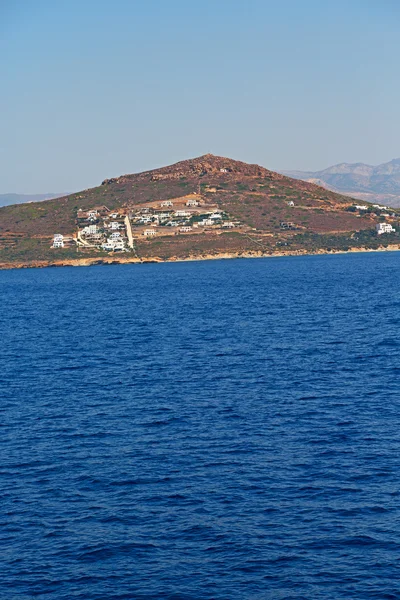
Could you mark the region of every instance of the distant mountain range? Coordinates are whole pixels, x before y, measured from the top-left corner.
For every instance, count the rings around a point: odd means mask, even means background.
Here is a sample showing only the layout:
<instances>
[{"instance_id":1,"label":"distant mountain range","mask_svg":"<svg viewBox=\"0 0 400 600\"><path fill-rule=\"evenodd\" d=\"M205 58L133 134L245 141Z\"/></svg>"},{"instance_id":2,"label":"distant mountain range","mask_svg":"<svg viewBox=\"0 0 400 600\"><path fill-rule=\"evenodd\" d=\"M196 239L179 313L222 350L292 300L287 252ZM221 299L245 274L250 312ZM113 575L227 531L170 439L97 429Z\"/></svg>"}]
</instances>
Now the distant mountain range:
<instances>
[{"instance_id":1,"label":"distant mountain range","mask_svg":"<svg viewBox=\"0 0 400 600\"><path fill-rule=\"evenodd\" d=\"M5 206L16 204L20 204L30 202L35 202L52 199L64 196L66 193L59 193L31 194L23 194L10 193L6 194L0 194L0 207Z\"/></svg>"},{"instance_id":2,"label":"distant mountain range","mask_svg":"<svg viewBox=\"0 0 400 600\"><path fill-rule=\"evenodd\" d=\"M384 203L390 206L396 207L400 206L400 157L377 166L373 166L362 163L341 163L317 172L305 171L280 171L284 175L320 185L332 191L338 192L366 201Z\"/></svg>"}]
</instances>

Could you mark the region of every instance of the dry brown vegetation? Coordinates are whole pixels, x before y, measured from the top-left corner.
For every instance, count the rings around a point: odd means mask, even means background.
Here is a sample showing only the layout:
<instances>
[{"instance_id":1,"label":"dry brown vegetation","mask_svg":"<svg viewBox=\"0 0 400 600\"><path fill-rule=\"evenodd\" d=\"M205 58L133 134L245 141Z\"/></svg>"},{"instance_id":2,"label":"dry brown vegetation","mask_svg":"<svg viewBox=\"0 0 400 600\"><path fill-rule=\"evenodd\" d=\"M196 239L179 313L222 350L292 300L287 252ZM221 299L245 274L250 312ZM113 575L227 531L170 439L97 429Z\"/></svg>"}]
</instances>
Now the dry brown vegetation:
<instances>
[{"instance_id":1,"label":"dry brown vegetation","mask_svg":"<svg viewBox=\"0 0 400 600\"><path fill-rule=\"evenodd\" d=\"M345 210L353 203L352 199L329 191L313 184L289 178L260 167L221 157L206 155L195 159L185 161L163 168L104 181L102 185L62 198L40 202L16 205L0 208L0 262L12 259L30 261L40 257L50 260L54 257L54 250L49 250L50 238L54 233L71 234L77 230L76 215L78 208L86 210L103 204L110 209L135 207L151 202L179 198L195 193L208 206L216 206L244 225L238 231L180 236L173 235L163 236L151 241L137 240L138 257L184 257L196 255L229 252L239 253L260 249L269 253L288 243L297 248L308 248L311 238L299 238L299 234L317 235L312 240L313 249L320 242L323 248L329 243L329 236L339 240L348 240L355 231L372 232L378 219L375 215L361 216ZM289 233L282 230L280 223L289 221L295 223L296 231ZM73 250L60 250L58 256L69 256Z\"/></svg>"}]
</instances>

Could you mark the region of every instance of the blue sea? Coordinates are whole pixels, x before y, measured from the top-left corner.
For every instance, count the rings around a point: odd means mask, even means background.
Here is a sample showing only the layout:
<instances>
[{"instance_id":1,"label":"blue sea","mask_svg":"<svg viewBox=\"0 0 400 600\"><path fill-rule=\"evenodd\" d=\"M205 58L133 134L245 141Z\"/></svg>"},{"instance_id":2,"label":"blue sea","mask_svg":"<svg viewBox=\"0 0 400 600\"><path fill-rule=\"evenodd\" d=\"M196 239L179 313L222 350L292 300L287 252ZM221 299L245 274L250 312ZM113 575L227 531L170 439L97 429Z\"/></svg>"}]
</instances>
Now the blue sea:
<instances>
[{"instance_id":1,"label":"blue sea","mask_svg":"<svg viewBox=\"0 0 400 600\"><path fill-rule=\"evenodd\" d=\"M0 271L1 331L0 410L0 599L76 600L169 599L173 600L400 599L400 253L383 253L158 264Z\"/></svg>"}]
</instances>

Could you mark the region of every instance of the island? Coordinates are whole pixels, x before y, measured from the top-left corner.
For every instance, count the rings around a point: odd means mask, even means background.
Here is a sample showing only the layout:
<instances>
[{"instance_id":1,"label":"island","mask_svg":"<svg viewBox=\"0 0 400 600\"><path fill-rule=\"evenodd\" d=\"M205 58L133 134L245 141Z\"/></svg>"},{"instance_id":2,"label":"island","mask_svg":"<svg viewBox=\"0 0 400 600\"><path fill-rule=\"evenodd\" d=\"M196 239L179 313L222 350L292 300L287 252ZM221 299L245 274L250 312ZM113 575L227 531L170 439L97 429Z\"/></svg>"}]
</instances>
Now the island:
<instances>
[{"instance_id":1,"label":"island","mask_svg":"<svg viewBox=\"0 0 400 600\"><path fill-rule=\"evenodd\" d=\"M0 207L0 269L70 265L75 266L122 263L137 263L241 257L254 257L343 252L363 250L398 249L400 245L400 209L358 201L308 182L288 177L257 165L209 154L158 169L106 179L97 187L55 199Z\"/></svg>"}]
</instances>

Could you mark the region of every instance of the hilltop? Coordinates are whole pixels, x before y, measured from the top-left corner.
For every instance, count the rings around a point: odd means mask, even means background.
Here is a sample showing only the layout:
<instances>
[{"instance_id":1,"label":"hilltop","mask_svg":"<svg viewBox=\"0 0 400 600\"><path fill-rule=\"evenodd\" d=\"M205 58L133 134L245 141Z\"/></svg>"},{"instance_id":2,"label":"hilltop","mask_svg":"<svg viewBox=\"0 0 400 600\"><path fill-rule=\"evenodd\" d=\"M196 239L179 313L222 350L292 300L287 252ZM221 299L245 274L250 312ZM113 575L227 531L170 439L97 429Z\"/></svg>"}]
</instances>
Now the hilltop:
<instances>
[{"instance_id":1,"label":"hilltop","mask_svg":"<svg viewBox=\"0 0 400 600\"><path fill-rule=\"evenodd\" d=\"M309 171L282 171L284 175L315 183L333 191L346 194L362 200L383 203L393 207L400 207L400 159L394 159L388 162L375 166L362 163L341 163L320 171L313 172Z\"/></svg>"},{"instance_id":2,"label":"hilltop","mask_svg":"<svg viewBox=\"0 0 400 600\"><path fill-rule=\"evenodd\" d=\"M87 264L95 262L113 262L184 259L216 256L267 255L285 252L294 253L343 250L355 247L377 248L383 244L397 244L400 240L397 233L400 213L364 203L361 207L350 197L330 191L312 183L287 177L260 166L208 154L157 169L106 179L97 187L55 199L0 208L0 262L3 267L57 264ZM374 228L379 221L390 223L397 231L378 237Z\"/></svg>"}]
</instances>

